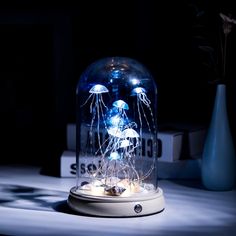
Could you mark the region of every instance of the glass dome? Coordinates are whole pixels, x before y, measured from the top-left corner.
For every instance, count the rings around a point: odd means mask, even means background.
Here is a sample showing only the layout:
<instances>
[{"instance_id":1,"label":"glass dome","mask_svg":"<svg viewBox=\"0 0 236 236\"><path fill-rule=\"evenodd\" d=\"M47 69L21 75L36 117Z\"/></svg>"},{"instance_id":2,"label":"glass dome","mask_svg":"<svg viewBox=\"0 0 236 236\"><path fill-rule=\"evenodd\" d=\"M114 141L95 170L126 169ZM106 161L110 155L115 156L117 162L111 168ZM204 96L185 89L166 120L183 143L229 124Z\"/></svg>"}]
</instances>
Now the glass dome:
<instances>
[{"instance_id":1,"label":"glass dome","mask_svg":"<svg viewBox=\"0 0 236 236\"><path fill-rule=\"evenodd\" d=\"M164 208L164 199L162 194L162 190L158 188L157 173L157 86L150 72L141 64L134 59L122 57L111 57L101 59L95 62L88 67L81 76L78 83L76 91L77 102L76 139L76 149L77 177L76 186L71 189L70 195L68 201L69 205L77 211L93 215L116 216L144 215L159 212ZM117 209L116 202L121 209ZM157 206L152 206L154 202Z\"/></svg>"}]
</instances>

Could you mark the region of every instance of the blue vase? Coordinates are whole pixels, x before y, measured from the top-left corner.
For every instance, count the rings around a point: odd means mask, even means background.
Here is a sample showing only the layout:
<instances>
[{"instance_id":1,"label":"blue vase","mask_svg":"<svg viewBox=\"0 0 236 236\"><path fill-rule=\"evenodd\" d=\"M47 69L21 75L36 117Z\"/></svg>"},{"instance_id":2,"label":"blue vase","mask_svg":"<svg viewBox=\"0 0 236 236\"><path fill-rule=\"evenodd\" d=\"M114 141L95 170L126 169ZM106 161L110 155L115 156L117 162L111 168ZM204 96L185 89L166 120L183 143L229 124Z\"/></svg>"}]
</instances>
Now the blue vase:
<instances>
[{"instance_id":1,"label":"blue vase","mask_svg":"<svg viewBox=\"0 0 236 236\"><path fill-rule=\"evenodd\" d=\"M206 189L218 191L223 191L232 190L234 186L235 182L236 160L234 146L229 124L226 103L226 84L218 84L217 87L214 106L211 121L206 138L203 151L202 160L202 169L201 167L202 182Z\"/></svg>"}]
</instances>

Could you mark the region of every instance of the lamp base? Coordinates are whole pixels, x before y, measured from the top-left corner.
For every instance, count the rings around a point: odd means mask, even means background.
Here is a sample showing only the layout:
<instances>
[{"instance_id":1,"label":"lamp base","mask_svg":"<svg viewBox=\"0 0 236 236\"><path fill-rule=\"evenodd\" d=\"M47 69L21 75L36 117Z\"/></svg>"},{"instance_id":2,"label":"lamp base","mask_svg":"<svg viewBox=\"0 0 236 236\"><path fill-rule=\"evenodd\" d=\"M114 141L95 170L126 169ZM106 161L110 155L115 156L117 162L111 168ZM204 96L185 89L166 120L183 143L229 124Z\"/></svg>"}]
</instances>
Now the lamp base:
<instances>
[{"instance_id":1,"label":"lamp base","mask_svg":"<svg viewBox=\"0 0 236 236\"><path fill-rule=\"evenodd\" d=\"M124 217L141 216L153 214L161 212L165 206L165 202L162 189L158 188L156 192L146 196L136 197L101 197L88 195L81 193L76 192L76 187L73 187L70 192L67 202L70 207L75 211L84 214L96 216L111 217Z\"/></svg>"}]
</instances>

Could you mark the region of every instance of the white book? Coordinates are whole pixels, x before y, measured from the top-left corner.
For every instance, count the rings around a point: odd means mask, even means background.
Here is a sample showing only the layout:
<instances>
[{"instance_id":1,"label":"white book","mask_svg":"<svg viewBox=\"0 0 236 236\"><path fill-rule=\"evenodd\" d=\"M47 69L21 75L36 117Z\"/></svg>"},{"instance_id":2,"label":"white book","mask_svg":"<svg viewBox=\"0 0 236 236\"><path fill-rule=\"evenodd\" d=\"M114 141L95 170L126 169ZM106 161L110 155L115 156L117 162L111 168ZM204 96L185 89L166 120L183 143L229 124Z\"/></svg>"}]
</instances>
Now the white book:
<instances>
[{"instance_id":1,"label":"white book","mask_svg":"<svg viewBox=\"0 0 236 236\"><path fill-rule=\"evenodd\" d=\"M160 161L169 162L171 162L179 160L180 158L182 148L183 132L178 131L174 131L168 130L169 131L164 131L158 132L158 157ZM71 123L67 125L67 150L74 151L76 150L76 125ZM148 139L144 133L143 135L142 148L143 156L146 157L152 157L153 153L152 152L152 140ZM90 130L84 130L82 133L84 134L84 138L82 142L82 145L86 145L87 141L86 141L88 136L87 133Z\"/></svg>"},{"instance_id":2,"label":"white book","mask_svg":"<svg viewBox=\"0 0 236 236\"><path fill-rule=\"evenodd\" d=\"M204 144L207 130L205 126L205 125L189 123L182 123L178 122L180 123L167 123L162 125L162 129L167 130L179 131L183 133L183 143L181 152L183 158L188 158L195 159L200 157L198 156L201 156L203 149Z\"/></svg>"},{"instance_id":3,"label":"white book","mask_svg":"<svg viewBox=\"0 0 236 236\"><path fill-rule=\"evenodd\" d=\"M162 130L158 132L158 156L160 161L171 162L176 161L180 159L196 159L201 157L202 152L206 134L206 129L204 126L192 124L166 124L162 126ZM67 150L76 151L76 125L73 123L69 123L67 126L67 138L66 136L67 144ZM146 152L150 149L151 144L150 140L146 139L143 146ZM84 143L86 143L86 130L85 133ZM150 154L145 152L145 155ZM143 138L145 139L145 134Z\"/></svg>"},{"instance_id":4,"label":"white book","mask_svg":"<svg viewBox=\"0 0 236 236\"><path fill-rule=\"evenodd\" d=\"M158 177L162 179L196 179L200 178L200 171L201 159L195 159L197 160L192 159L194 160L179 160L171 163L169 162L158 162L157 169L158 173ZM75 177L76 175L76 155L75 151L65 150L62 154L60 158L60 176L63 177ZM78 173L79 176L86 176L86 170L92 168L98 168L99 164L94 161L94 158L88 158L90 157L84 158L82 157L81 159L80 157L79 170L82 173Z\"/></svg>"}]
</instances>

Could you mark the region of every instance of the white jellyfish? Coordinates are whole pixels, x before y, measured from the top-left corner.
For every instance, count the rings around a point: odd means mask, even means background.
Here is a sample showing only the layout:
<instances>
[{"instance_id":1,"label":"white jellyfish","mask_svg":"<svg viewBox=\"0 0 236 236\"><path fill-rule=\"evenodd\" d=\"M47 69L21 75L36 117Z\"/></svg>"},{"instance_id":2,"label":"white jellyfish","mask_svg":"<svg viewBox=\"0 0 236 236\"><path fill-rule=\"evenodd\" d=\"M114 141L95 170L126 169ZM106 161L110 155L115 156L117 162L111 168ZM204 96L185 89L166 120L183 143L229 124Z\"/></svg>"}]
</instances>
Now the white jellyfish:
<instances>
[{"instance_id":1,"label":"white jellyfish","mask_svg":"<svg viewBox=\"0 0 236 236\"><path fill-rule=\"evenodd\" d=\"M142 130L142 118L141 114L143 114L144 118L146 121L148 128L149 132L151 132L151 129L150 124L147 117L145 110L142 104L143 104L148 108L152 121L153 128L155 131L155 125L153 113L150 104L151 106L151 102L148 98L146 94L148 92L142 87L135 87L131 92L131 96L137 96L137 107L139 115L140 127L141 132Z\"/></svg>"},{"instance_id":2,"label":"white jellyfish","mask_svg":"<svg viewBox=\"0 0 236 236\"><path fill-rule=\"evenodd\" d=\"M119 160L121 158L120 154L116 151L114 152L112 152L108 158L110 160Z\"/></svg>"},{"instance_id":3,"label":"white jellyfish","mask_svg":"<svg viewBox=\"0 0 236 236\"><path fill-rule=\"evenodd\" d=\"M122 100L118 100L114 102L113 101L113 106L114 106L121 110L128 110L129 108L128 104Z\"/></svg>"},{"instance_id":4,"label":"white jellyfish","mask_svg":"<svg viewBox=\"0 0 236 236\"><path fill-rule=\"evenodd\" d=\"M141 101L146 105L150 105L151 103L151 101L147 98L146 91L144 88L140 87L137 87L133 89L131 93L131 95L137 95L139 97L140 101Z\"/></svg>"},{"instance_id":5,"label":"white jellyfish","mask_svg":"<svg viewBox=\"0 0 236 236\"><path fill-rule=\"evenodd\" d=\"M155 123L153 113L151 107L151 102L149 98L147 96L147 92L145 88L141 87L135 87L131 92L131 96L136 96L137 98L137 108L139 117L140 127L140 137L141 141L140 150L140 155L142 151L142 136L143 120L142 121L143 117L145 121L149 132L151 134L151 129L155 130ZM139 179L142 180L148 177L151 173L154 168L155 164L155 160L153 157L153 162L150 169ZM155 138L151 135L151 139ZM151 118L151 122L150 122L149 121ZM152 124L152 126L151 127L150 123ZM144 108L146 107L147 109ZM144 107L143 105L144 103Z\"/></svg>"},{"instance_id":6,"label":"white jellyfish","mask_svg":"<svg viewBox=\"0 0 236 236\"><path fill-rule=\"evenodd\" d=\"M124 146L124 150L125 150L124 156L127 156L129 159L134 153L134 149L139 146L139 139L140 135L133 129L132 128L128 128L122 131L122 136L123 140L121 141L121 145Z\"/></svg>"},{"instance_id":7,"label":"white jellyfish","mask_svg":"<svg viewBox=\"0 0 236 236\"><path fill-rule=\"evenodd\" d=\"M103 85L97 84L93 86L89 91L89 92L94 94L107 93L108 91L108 89Z\"/></svg>"},{"instance_id":8,"label":"white jellyfish","mask_svg":"<svg viewBox=\"0 0 236 236\"><path fill-rule=\"evenodd\" d=\"M122 131L123 138L124 137L125 138L129 137L130 138L138 138L139 136L139 135L135 130L131 128L128 128Z\"/></svg>"},{"instance_id":9,"label":"white jellyfish","mask_svg":"<svg viewBox=\"0 0 236 236\"><path fill-rule=\"evenodd\" d=\"M90 95L81 107L82 107L85 105L91 100L90 107L90 113L92 113L92 117L90 126L90 130L89 134L91 153L93 144L92 139L93 141L93 125L96 118L97 116L97 129L96 131L98 136L97 136L99 148L100 152L103 153L101 145L100 136L100 122L101 116L106 129L106 125L104 113L104 108L107 109L107 107L104 102L103 99L102 94L104 93L108 93L109 91L105 86L100 84L97 84L93 86L92 87L89 91Z\"/></svg>"}]
</instances>

